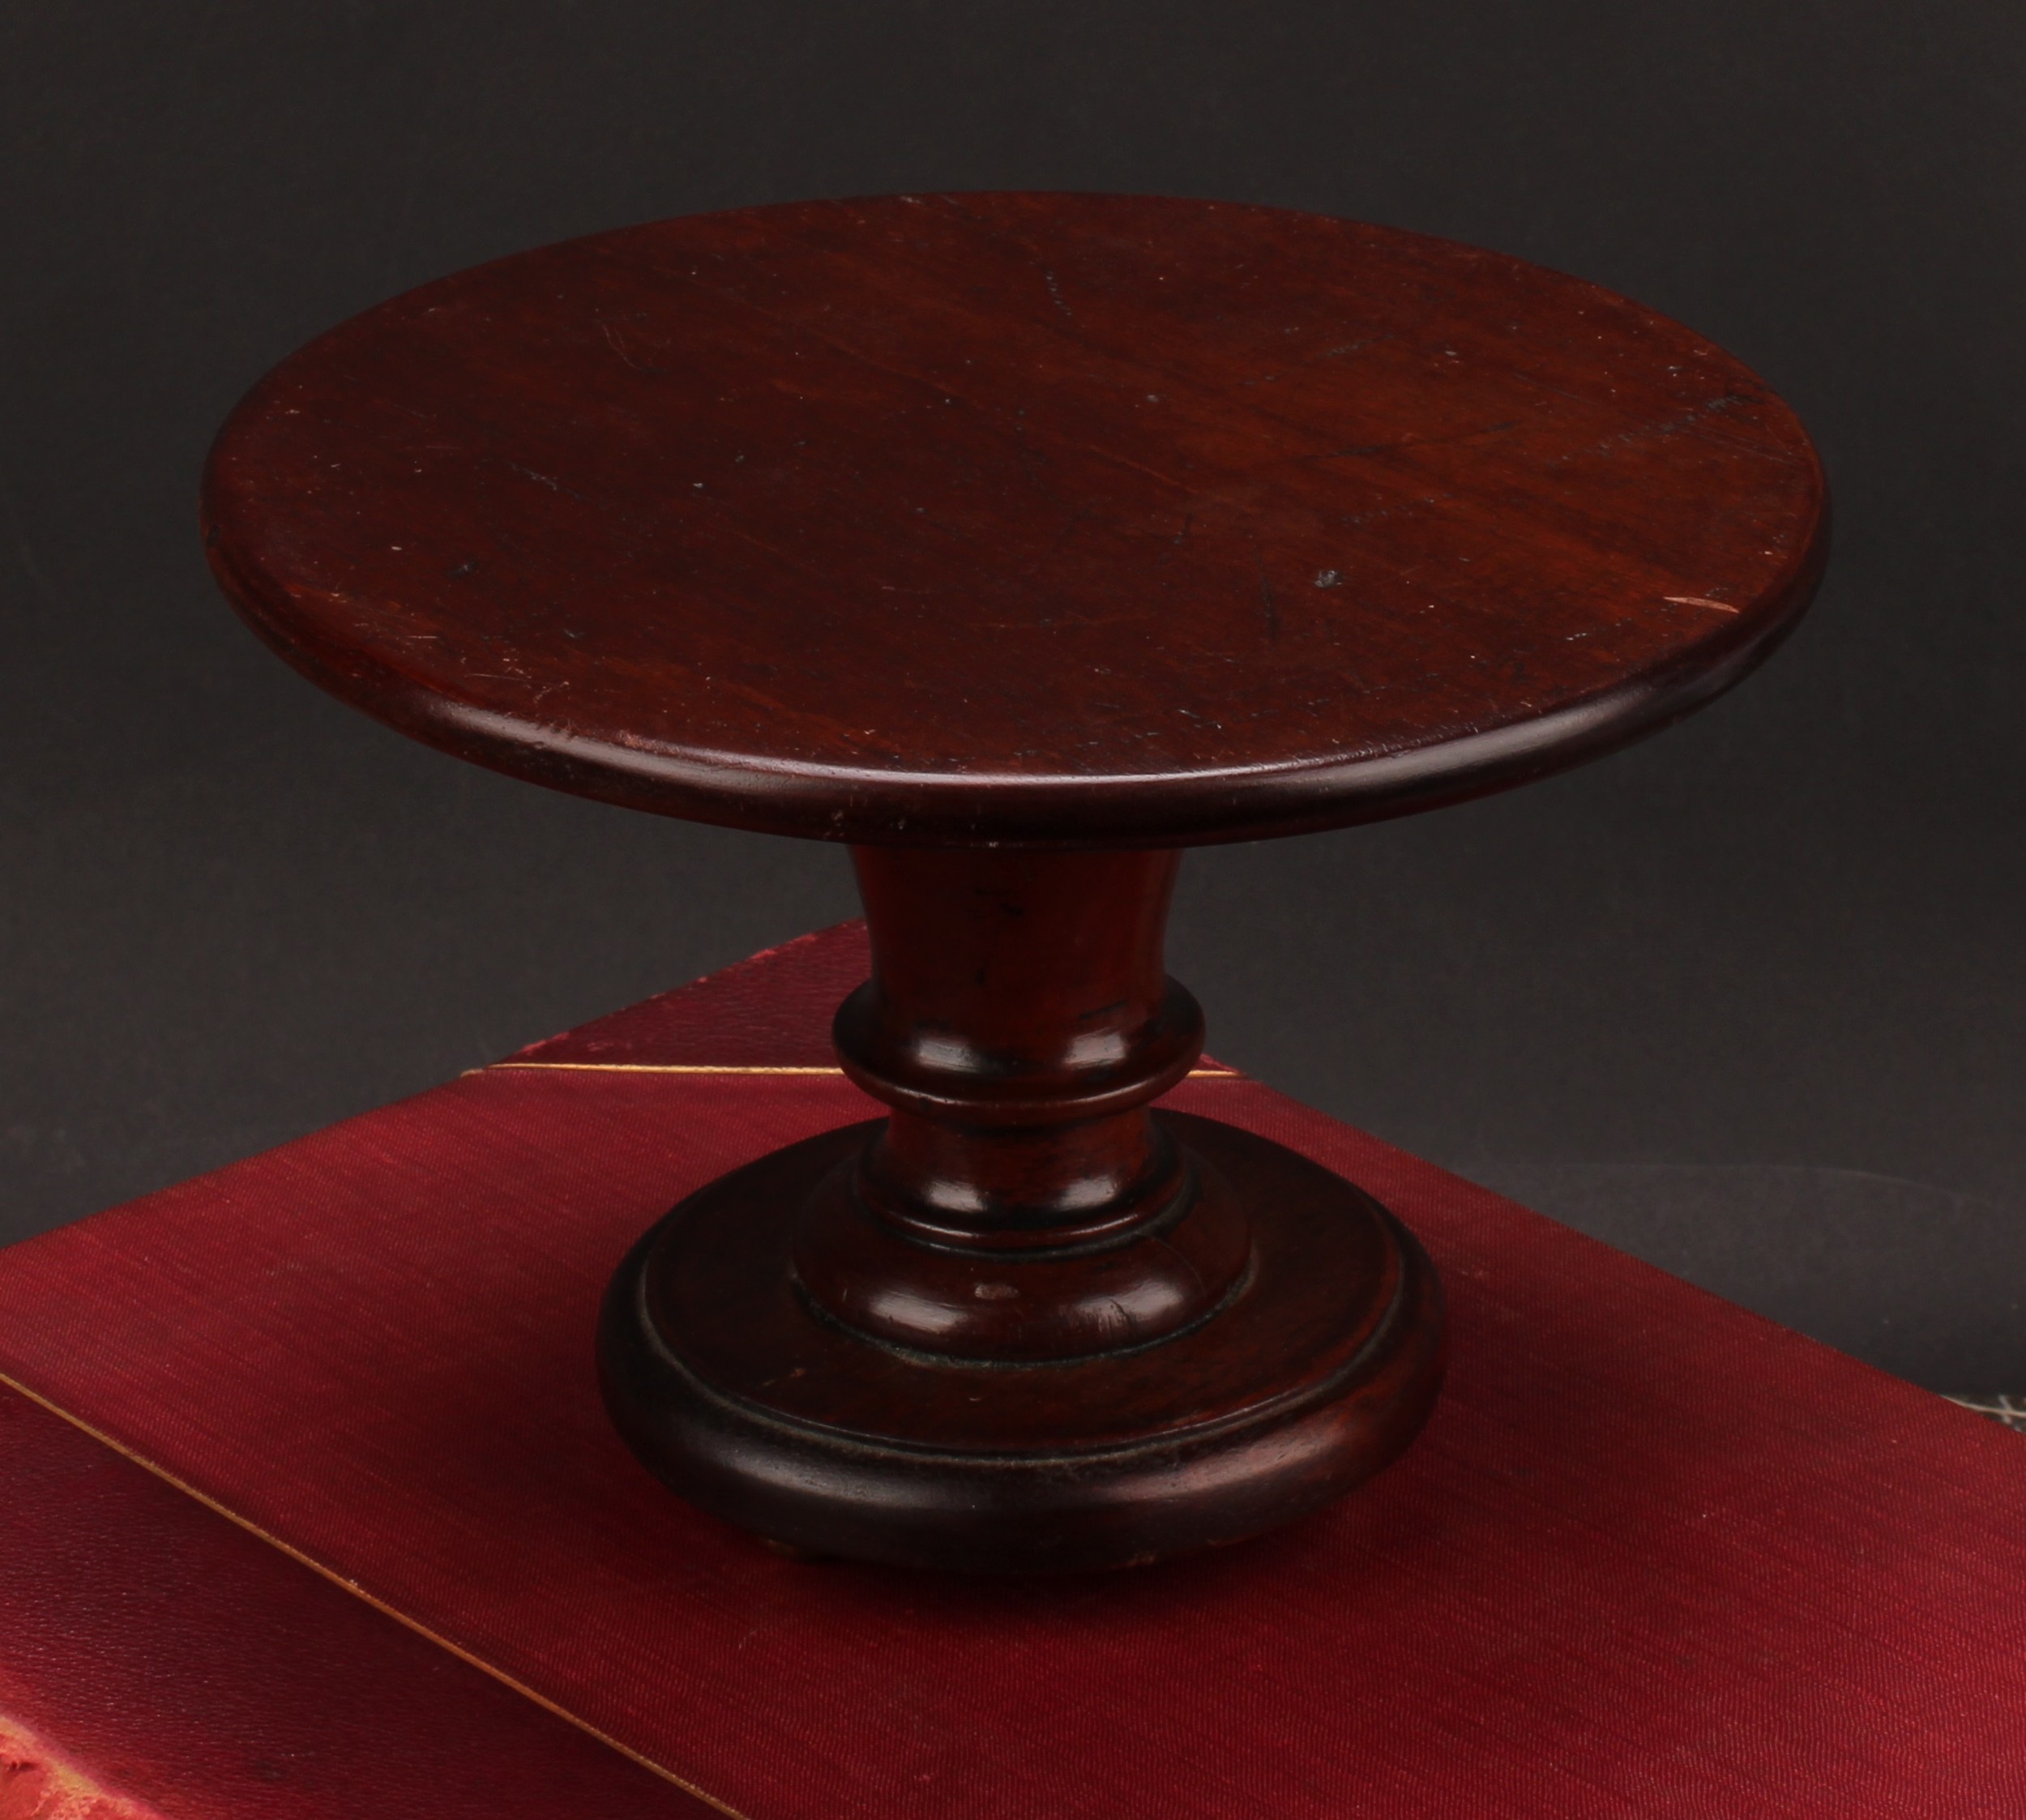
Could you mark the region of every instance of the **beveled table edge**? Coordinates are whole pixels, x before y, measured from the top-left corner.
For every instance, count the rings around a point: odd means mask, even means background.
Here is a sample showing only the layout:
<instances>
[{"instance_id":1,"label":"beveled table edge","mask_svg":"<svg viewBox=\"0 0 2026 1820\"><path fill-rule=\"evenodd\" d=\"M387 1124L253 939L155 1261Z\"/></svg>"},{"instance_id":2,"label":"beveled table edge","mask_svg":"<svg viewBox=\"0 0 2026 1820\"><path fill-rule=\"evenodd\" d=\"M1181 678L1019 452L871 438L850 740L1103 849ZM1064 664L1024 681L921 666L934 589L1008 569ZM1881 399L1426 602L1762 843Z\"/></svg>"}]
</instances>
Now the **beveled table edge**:
<instances>
[{"instance_id":1,"label":"beveled table edge","mask_svg":"<svg viewBox=\"0 0 2026 1820\"><path fill-rule=\"evenodd\" d=\"M1376 754L1354 753L1275 765L1148 774L1030 774L861 768L622 745L455 700L362 656L305 636L301 622L269 613L262 578L237 570L205 520L207 550L219 584L263 640L308 678L398 731L458 757L529 781L620 806L753 831L873 845L1074 850L1213 844L1295 835L1381 820L1498 792L1578 765L1659 731L1729 689L1772 653L1811 601L1827 560L1831 514L1817 468L1819 508L1809 541L1798 549L1783 582L1726 626L1654 669L1545 715Z\"/></svg>"}]
</instances>

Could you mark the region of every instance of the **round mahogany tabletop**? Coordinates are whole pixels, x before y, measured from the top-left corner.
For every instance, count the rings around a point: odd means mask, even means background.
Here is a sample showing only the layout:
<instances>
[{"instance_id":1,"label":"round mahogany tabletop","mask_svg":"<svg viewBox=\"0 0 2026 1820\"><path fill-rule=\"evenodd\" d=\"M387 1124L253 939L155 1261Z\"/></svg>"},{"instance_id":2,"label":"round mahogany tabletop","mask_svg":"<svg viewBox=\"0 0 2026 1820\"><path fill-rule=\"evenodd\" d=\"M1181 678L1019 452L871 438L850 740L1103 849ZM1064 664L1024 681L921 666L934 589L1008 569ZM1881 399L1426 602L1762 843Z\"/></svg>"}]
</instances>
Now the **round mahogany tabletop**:
<instances>
[{"instance_id":1,"label":"round mahogany tabletop","mask_svg":"<svg viewBox=\"0 0 2026 1820\"><path fill-rule=\"evenodd\" d=\"M280 365L233 412L212 453L203 502L210 556L229 594L266 638L318 682L399 728L471 759L583 794L688 818L791 834L901 844L1181 845L1351 823L1501 788L1606 750L1695 707L1750 669L1806 606L1825 553L1825 496L1817 459L1797 419L1748 370L1683 327L1606 290L1510 258L1398 230L1254 206L1098 194L970 194L794 203L635 226L503 259L427 284L337 327Z\"/></svg>"}]
</instances>

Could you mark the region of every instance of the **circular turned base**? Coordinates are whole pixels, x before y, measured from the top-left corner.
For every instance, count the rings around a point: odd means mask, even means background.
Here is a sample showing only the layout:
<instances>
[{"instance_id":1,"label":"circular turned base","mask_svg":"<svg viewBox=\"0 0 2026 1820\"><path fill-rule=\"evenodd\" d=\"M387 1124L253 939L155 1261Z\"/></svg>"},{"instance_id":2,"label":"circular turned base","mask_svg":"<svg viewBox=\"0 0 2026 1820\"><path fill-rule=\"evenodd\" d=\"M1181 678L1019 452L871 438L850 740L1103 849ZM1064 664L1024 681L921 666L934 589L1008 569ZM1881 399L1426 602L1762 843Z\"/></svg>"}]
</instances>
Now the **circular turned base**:
<instances>
[{"instance_id":1,"label":"circular turned base","mask_svg":"<svg viewBox=\"0 0 2026 1820\"><path fill-rule=\"evenodd\" d=\"M1028 1363L973 1361L911 1350L856 1333L816 1309L790 1267L796 1220L834 1174L853 1168L878 1123L839 1129L775 1152L691 1195L647 1235L622 1265L608 1293L600 1332L600 1372L609 1412L635 1453L676 1492L724 1519L796 1550L905 1566L988 1571L1084 1570L1137 1564L1246 1537L1306 1513L1351 1489L1399 1455L1426 1419L1442 1377L1443 1322L1436 1275L1416 1241L1379 1204L1341 1178L1267 1139L1206 1118L1158 1113L1201 1178L1237 1197L1253 1234L1251 1262L1223 1302L1193 1325L1152 1342L1076 1358Z\"/></svg>"}]
</instances>

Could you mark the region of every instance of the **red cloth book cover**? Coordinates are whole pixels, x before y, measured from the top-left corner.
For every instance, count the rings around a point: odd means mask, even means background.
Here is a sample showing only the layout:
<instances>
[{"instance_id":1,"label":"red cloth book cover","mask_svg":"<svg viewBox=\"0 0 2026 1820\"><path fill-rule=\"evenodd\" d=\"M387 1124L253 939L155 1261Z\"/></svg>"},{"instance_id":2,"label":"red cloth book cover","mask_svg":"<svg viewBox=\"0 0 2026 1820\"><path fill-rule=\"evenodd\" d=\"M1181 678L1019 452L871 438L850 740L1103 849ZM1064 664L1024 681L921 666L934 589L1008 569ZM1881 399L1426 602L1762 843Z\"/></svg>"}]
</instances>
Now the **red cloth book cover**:
<instances>
[{"instance_id":1,"label":"red cloth book cover","mask_svg":"<svg viewBox=\"0 0 2026 1820\"><path fill-rule=\"evenodd\" d=\"M875 1111L833 1068L825 1040L830 1010L866 969L862 930L814 936L423 1095L0 1254L7 1562L0 1572L0 1708L49 1759L15 1785L182 1814L733 1813L753 1820L1366 1816L2010 1816L2026 1812L2024 1450L2002 1429L1741 1311L1225 1070L1207 1066L1170 1103L1260 1131L1370 1188L1416 1228L1443 1271L1451 1305L1454 1363L1439 1411L1408 1456L1349 1500L1293 1528L1191 1561L1081 1580L976 1581L784 1559L688 1508L652 1482L609 1429L590 1362L600 1292L631 1240L684 1193L769 1149ZM376 1741L392 1767L374 1786L360 1762Z\"/></svg>"}]
</instances>

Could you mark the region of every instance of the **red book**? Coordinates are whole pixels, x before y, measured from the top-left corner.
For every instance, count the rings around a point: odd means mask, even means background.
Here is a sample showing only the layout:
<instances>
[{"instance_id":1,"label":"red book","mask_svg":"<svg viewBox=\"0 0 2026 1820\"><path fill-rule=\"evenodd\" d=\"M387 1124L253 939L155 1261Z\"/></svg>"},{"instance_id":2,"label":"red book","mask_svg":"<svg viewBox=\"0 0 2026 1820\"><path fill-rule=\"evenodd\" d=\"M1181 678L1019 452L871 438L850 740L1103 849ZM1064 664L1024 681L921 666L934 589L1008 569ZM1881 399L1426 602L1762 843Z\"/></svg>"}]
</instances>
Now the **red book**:
<instances>
[{"instance_id":1,"label":"red book","mask_svg":"<svg viewBox=\"0 0 2026 1820\"><path fill-rule=\"evenodd\" d=\"M1171 1103L1264 1133L1369 1187L1416 1228L1445 1275L1454 1361L1438 1415L1401 1463L1306 1523L1210 1556L1101 1578L994 1583L789 1561L688 1508L649 1480L608 1429L590 1363L600 1292L631 1240L682 1194L772 1147L874 1112L829 1062L829 1010L866 968L861 931L808 938L421 1096L0 1254L0 1703L36 1766L0 1783L2 1820L63 1788L167 1816L740 1814L753 1820L1112 1820L1383 1816L1962 1817L2025 1814L2026 1449L2000 1428L1780 1329L1221 1069L1193 1076Z\"/></svg>"}]
</instances>

